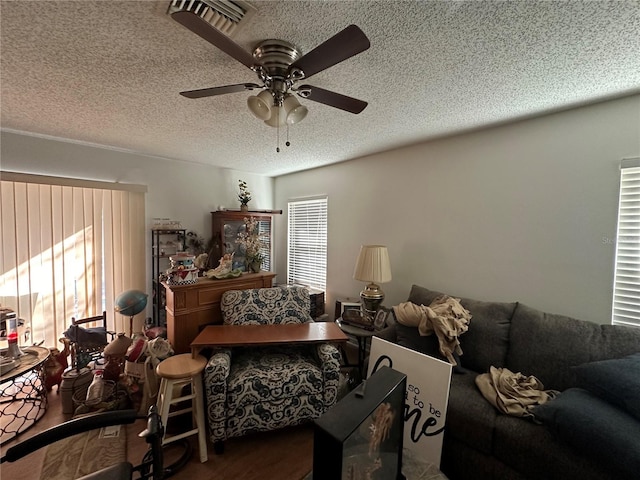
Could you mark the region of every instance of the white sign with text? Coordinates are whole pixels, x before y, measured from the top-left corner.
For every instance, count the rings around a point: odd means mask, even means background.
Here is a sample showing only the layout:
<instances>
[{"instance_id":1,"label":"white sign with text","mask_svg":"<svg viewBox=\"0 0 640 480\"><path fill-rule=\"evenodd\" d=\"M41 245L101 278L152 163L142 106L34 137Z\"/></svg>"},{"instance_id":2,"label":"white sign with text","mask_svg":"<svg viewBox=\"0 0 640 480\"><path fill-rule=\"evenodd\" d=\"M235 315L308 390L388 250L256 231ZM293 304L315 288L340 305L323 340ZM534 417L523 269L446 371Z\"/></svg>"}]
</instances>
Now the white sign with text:
<instances>
[{"instance_id":1,"label":"white sign with text","mask_svg":"<svg viewBox=\"0 0 640 480\"><path fill-rule=\"evenodd\" d=\"M452 366L448 363L410 349L395 344L374 336L372 340L368 368L367 379L380 367L387 366L407 375L407 389L405 399L403 448L411 451L418 459L440 466L440 462L446 415Z\"/></svg>"}]
</instances>

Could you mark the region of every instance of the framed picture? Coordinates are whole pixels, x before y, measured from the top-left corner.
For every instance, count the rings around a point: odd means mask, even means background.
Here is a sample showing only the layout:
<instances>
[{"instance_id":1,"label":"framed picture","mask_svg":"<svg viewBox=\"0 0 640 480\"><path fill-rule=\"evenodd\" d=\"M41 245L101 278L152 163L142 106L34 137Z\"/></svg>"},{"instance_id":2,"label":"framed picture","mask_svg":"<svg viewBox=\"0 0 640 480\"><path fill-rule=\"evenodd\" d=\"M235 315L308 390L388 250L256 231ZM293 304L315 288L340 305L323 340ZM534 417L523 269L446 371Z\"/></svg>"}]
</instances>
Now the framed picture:
<instances>
[{"instance_id":1,"label":"framed picture","mask_svg":"<svg viewBox=\"0 0 640 480\"><path fill-rule=\"evenodd\" d=\"M376 330L380 330L385 327L386 323L386 319L389 312L388 310L383 307L381 307L376 313L376 314L373 321L374 327Z\"/></svg>"},{"instance_id":2,"label":"framed picture","mask_svg":"<svg viewBox=\"0 0 640 480\"><path fill-rule=\"evenodd\" d=\"M318 419L314 420L313 467L313 479L335 479L346 480L356 478L377 478L393 480L404 479L401 472L404 437L404 423L405 398L407 390L407 379L406 375L384 365L366 380L366 392L364 387L359 387L348 394Z\"/></svg>"},{"instance_id":3,"label":"framed picture","mask_svg":"<svg viewBox=\"0 0 640 480\"><path fill-rule=\"evenodd\" d=\"M360 311L361 307L360 302L354 302L337 300L336 303L336 308L335 317L336 319L343 316L343 313L347 310L356 310Z\"/></svg>"}]
</instances>

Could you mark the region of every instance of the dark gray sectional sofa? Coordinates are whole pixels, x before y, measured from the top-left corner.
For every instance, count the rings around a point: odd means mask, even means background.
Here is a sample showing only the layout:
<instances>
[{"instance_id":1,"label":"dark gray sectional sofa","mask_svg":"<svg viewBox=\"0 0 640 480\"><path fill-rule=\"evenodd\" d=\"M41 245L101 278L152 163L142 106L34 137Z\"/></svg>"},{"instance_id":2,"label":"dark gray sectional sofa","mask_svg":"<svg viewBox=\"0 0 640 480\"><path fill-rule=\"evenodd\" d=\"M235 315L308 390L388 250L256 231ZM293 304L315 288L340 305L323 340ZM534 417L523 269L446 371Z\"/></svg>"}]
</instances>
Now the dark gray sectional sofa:
<instances>
[{"instance_id":1,"label":"dark gray sectional sofa","mask_svg":"<svg viewBox=\"0 0 640 480\"><path fill-rule=\"evenodd\" d=\"M617 480L640 478L640 417L632 415L640 410L640 393L633 377L640 379L640 355L629 356L640 352L640 329L618 326L602 325L538 311L520 303L485 302L461 297L461 304L472 313L469 330L460 337L463 354L460 358L461 367L455 368L452 377L445 432L441 468L451 480L515 479L558 480ZM560 396L546 404L560 409L551 408L544 412L544 425L525 419L500 414L481 394L475 384L475 376L488 371L490 366L505 367L512 371L536 376L547 389L561 390ZM610 359L619 359L631 386L622 385L622 402L603 398L584 388L589 385L588 378L579 378L577 366ZM436 337L420 337L416 328L399 324L391 317L388 327L378 333L381 337L412 349L438 357ZM414 285L407 301L428 306L441 293ZM618 365L605 363L615 371ZM614 380L619 377L614 373L608 376ZM613 390L608 385L601 390Z\"/></svg>"}]
</instances>

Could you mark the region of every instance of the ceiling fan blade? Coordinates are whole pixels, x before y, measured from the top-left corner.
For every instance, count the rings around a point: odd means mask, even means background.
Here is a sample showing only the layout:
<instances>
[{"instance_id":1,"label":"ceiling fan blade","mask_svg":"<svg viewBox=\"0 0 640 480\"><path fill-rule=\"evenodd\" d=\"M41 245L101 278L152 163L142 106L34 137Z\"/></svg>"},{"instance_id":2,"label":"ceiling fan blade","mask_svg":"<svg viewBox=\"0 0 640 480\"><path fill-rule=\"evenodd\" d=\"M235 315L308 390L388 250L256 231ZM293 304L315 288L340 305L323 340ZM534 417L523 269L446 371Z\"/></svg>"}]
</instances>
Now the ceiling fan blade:
<instances>
[{"instance_id":1,"label":"ceiling fan blade","mask_svg":"<svg viewBox=\"0 0 640 480\"><path fill-rule=\"evenodd\" d=\"M171 14L172 18L202 38L215 46L230 56L252 69L256 63L253 56L230 38L190 11L178 11Z\"/></svg>"},{"instance_id":2,"label":"ceiling fan blade","mask_svg":"<svg viewBox=\"0 0 640 480\"><path fill-rule=\"evenodd\" d=\"M368 104L367 102L327 90L309 85L303 85L298 88L298 94L303 98L314 101L356 114L358 114L364 110Z\"/></svg>"},{"instance_id":3,"label":"ceiling fan blade","mask_svg":"<svg viewBox=\"0 0 640 480\"><path fill-rule=\"evenodd\" d=\"M362 30L355 25L350 25L309 52L293 63L290 68L298 68L304 72L304 78L308 78L315 74L341 62L368 49L371 46L369 40Z\"/></svg>"},{"instance_id":4,"label":"ceiling fan blade","mask_svg":"<svg viewBox=\"0 0 640 480\"><path fill-rule=\"evenodd\" d=\"M187 91L179 92L182 96L193 99L213 96L250 90L262 88L260 85L252 83L241 83L243 84L238 84L207 88Z\"/></svg>"}]
</instances>

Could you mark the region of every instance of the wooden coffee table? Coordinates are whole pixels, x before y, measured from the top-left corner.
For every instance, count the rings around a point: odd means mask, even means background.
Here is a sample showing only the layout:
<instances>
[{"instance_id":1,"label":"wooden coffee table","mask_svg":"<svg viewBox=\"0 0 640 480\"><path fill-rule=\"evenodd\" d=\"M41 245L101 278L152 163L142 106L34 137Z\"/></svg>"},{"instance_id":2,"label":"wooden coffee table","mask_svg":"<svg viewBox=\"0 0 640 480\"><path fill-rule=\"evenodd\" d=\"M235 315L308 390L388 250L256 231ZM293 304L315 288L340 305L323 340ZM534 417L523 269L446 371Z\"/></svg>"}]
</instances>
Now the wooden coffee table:
<instances>
[{"instance_id":1,"label":"wooden coffee table","mask_svg":"<svg viewBox=\"0 0 640 480\"><path fill-rule=\"evenodd\" d=\"M265 325L213 325L205 327L191 343L192 357L198 355L201 350L207 347L229 347L259 345L263 346L268 345L299 343L346 343L349 339L334 322L315 322L313 323Z\"/></svg>"}]
</instances>

